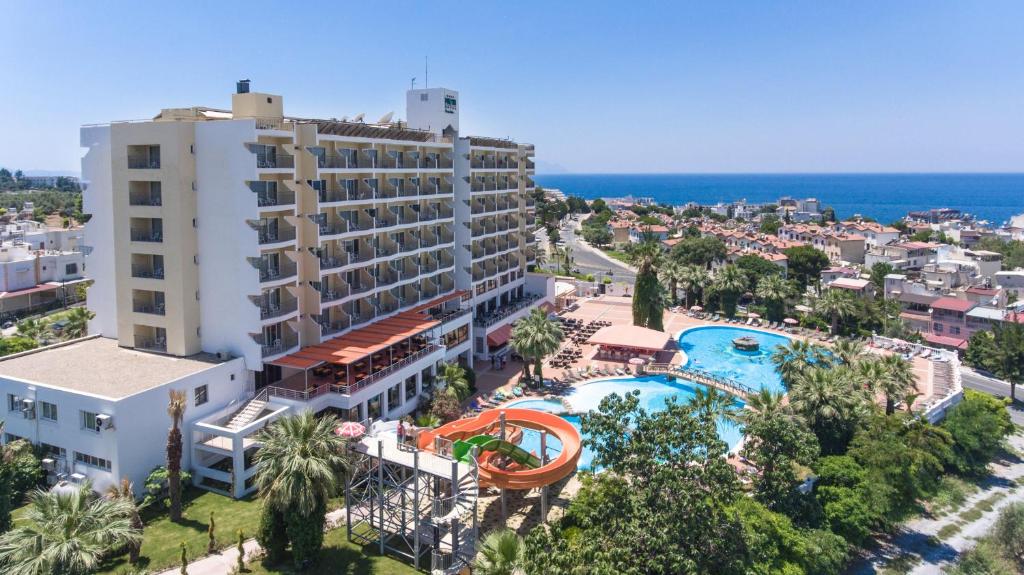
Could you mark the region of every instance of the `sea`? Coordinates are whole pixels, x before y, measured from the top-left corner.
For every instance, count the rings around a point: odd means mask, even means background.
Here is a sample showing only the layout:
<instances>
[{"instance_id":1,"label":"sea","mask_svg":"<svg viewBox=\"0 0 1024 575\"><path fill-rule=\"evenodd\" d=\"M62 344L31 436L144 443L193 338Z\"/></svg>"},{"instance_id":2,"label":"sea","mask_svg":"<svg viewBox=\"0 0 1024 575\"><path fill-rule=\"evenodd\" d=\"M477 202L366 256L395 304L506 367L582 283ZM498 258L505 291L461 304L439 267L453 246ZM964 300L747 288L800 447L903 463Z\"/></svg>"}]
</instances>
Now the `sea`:
<instances>
[{"instance_id":1,"label":"sea","mask_svg":"<svg viewBox=\"0 0 1024 575\"><path fill-rule=\"evenodd\" d=\"M628 196L653 198L655 202L680 205L692 202L707 204L745 200L751 203L771 203L786 195L795 198L815 197L825 206L831 206L840 219L860 215L885 223L900 219L910 211L937 208L957 209L997 226L1009 220L1011 216L1024 213L1024 173L1002 174L951 174L554 174L539 174L534 178L541 187L559 189L567 195L575 195L590 199Z\"/></svg>"}]
</instances>

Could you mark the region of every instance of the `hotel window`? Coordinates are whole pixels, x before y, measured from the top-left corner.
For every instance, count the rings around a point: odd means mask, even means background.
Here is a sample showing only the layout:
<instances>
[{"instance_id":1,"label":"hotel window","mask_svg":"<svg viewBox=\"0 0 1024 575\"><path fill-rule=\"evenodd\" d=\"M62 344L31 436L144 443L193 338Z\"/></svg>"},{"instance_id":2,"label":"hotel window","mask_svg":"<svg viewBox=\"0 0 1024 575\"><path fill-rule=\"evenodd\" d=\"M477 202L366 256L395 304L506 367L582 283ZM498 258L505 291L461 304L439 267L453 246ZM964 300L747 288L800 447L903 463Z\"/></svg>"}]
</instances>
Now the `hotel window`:
<instances>
[{"instance_id":1,"label":"hotel window","mask_svg":"<svg viewBox=\"0 0 1024 575\"><path fill-rule=\"evenodd\" d=\"M110 461L102 458L82 453L76 451L74 454L74 458L75 462L84 464L93 467L105 470L110 471L112 467Z\"/></svg>"},{"instance_id":2,"label":"hotel window","mask_svg":"<svg viewBox=\"0 0 1024 575\"><path fill-rule=\"evenodd\" d=\"M942 324L938 323L934 323L933 326L933 331L936 333L941 333L943 332L943 328Z\"/></svg>"},{"instance_id":3,"label":"hotel window","mask_svg":"<svg viewBox=\"0 0 1024 575\"><path fill-rule=\"evenodd\" d=\"M960 333L960 328L955 326L951 326L950 329L950 333L953 335L959 335Z\"/></svg>"},{"instance_id":4,"label":"hotel window","mask_svg":"<svg viewBox=\"0 0 1024 575\"><path fill-rule=\"evenodd\" d=\"M21 409L19 398L13 394L7 394L8 402L8 411L16 411Z\"/></svg>"},{"instance_id":5,"label":"hotel window","mask_svg":"<svg viewBox=\"0 0 1024 575\"><path fill-rule=\"evenodd\" d=\"M203 385L198 387L194 391L194 403L196 407L207 403L208 399L208 385Z\"/></svg>"},{"instance_id":6,"label":"hotel window","mask_svg":"<svg viewBox=\"0 0 1024 575\"><path fill-rule=\"evenodd\" d=\"M62 459L66 458L66 452L65 448L59 447L44 442L40 443L40 448L43 453L48 456Z\"/></svg>"},{"instance_id":7,"label":"hotel window","mask_svg":"<svg viewBox=\"0 0 1024 575\"><path fill-rule=\"evenodd\" d=\"M400 384L396 384L388 389L387 398L389 411L396 408L400 406L402 402L401 398L400 389Z\"/></svg>"},{"instance_id":8,"label":"hotel window","mask_svg":"<svg viewBox=\"0 0 1024 575\"><path fill-rule=\"evenodd\" d=\"M45 402L41 402L42 409L41 410L41 418L45 420L53 421L57 421L58 417L58 410L56 405L51 403Z\"/></svg>"},{"instance_id":9,"label":"hotel window","mask_svg":"<svg viewBox=\"0 0 1024 575\"><path fill-rule=\"evenodd\" d=\"M81 411L81 427L84 429L95 432L99 432L101 429L101 425L98 419L98 414L91 412Z\"/></svg>"}]
</instances>

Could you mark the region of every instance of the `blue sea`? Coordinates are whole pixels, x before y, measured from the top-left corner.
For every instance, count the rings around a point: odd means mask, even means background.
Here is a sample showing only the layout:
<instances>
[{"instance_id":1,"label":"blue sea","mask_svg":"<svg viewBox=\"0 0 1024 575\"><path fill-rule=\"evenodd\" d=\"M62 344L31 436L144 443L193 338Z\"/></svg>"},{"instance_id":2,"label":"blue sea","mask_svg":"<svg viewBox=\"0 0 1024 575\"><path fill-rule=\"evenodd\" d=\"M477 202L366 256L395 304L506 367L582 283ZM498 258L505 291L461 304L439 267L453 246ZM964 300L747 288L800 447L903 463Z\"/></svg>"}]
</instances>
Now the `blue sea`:
<instances>
[{"instance_id":1,"label":"blue sea","mask_svg":"<svg viewBox=\"0 0 1024 575\"><path fill-rule=\"evenodd\" d=\"M784 196L798 198L815 197L825 206L832 206L840 219L860 214L887 224L904 216L908 211L932 208L954 208L997 225L1024 211L1024 173L1018 174L769 174L757 175L641 174L555 174L537 175L535 179L540 186L559 189L568 195L577 195L589 199L626 196L651 197L659 203L684 204L691 201L706 205L743 199L753 203L773 202Z\"/></svg>"}]
</instances>

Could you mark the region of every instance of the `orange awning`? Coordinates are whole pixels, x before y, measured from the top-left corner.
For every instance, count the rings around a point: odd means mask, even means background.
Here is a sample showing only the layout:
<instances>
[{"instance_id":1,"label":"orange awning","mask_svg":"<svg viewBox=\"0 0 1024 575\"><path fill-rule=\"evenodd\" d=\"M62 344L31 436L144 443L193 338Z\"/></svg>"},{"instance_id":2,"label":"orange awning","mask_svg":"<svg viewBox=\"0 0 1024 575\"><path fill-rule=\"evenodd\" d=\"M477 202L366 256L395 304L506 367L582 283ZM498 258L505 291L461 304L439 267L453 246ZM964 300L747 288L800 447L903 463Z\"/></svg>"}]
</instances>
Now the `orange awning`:
<instances>
[{"instance_id":1,"label":"orange awning","mask_svg":"<svg viewBox=\"0 0 1024 575\"><path fill-rule=\"evenodd\" d=\"M550 314L556 311L554 305L547 301L543 301L538 307L546 313Z\"/></svg>"},{"instance_id":2,"label":"orange awning","mask_svg":"<svg viewBox=\"0 0 1024 575\"><path fill-rule=\"evenodd\" d=\"M498 328L494 331L487 335L487 342L489 346L494 347L506 344L511 335L512 327L509 323Z\"/></svg>"},{"instance_id":3,"label":"orange awning","mask_svg":"<svg viewBox=\"0 0 1024 575\"><path fill-rule=\"evenodd\" d=\"M429 302L416 307L409 311L413 312L422 312L452 300L461 298L470 293L468 290L459 290L438 298Z\"/></svg>"}]
</instances>

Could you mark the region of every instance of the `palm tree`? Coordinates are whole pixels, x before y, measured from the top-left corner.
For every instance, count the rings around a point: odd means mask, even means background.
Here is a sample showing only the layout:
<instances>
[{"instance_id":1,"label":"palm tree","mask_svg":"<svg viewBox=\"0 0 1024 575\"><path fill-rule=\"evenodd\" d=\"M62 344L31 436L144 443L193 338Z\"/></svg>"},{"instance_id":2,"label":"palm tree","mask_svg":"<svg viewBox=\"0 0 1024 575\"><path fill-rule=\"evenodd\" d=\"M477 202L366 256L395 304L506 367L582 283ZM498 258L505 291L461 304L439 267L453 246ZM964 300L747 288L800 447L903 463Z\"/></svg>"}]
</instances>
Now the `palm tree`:
<instances>
[{"instance_id":1,"label":"palm tree","mask_svg":"<svg viewBox=\"0 0 1024 575\"><path fill-rule=\"evenodd\" d=\"M524 358L524 364L528 364L532 358L534 365L534 376L539 381L543 381L542 365L544 357L553 353L559 349L565 336L559 323L549 319L546 312L539 308L534 308L529 315L515 324L511 337L513 346ZM524 378L530 378L528 365L524 365Z\"/></svg>"},{"instance_id":2,"label":"palm tree","mask_svg":"<svg viewBox=\"0 0 1024 575\"><path fill-rule=\"evenodd\" d=\"M789 285L781 276L775 275L770 275L763 278L759 281L755 290L756 297L764 302L768 309L768 318L773 321L781 321L785 313L785 302L792 295L792 291Z\"/></svg>"},{"instance_id":3,"label":"palm tree","mask_svg":"<svg viewBox=\"0 0 1024 575\"><path fill-rule=\"evenodd\" d=\"M883 376L879 383L879 388L886 396L886 415L892 415L895 411L895 400L906 401L916 390L916 378L913 372L912 364L898 355L893 354L886 356L880 360ZM912 402L907 400L907 411L911 410Z\"/></svg>"},{"instance_id":4,"label":"palm tree","mask_svg":"<svg viewBox=\"0 0 1024 575\"><path fill-rule=\"evenodd\" d=\"M561 271L566 275L572 274L573 253L572 248L567 245L560 248L556 246L553 249L553 254L556 264L560 262L561 264Z\"/></svg>"},{"instance_id":5,"label":"palm tree","mask_svg":"<svg viewBox=\"0 0 1024 575\"><path fill-rule=\"evenodd\" d=\"M792 339L786 346L777 348L771 356L771 360L787 388L792 388L799 375L814 367L821 362L824 356L824 350L804 340Z\"/></svg>"},{"instance_id":6,"label":"palm tree","mask_svg":"<svg viewBox=\"0 0 1024 575\"><path fill-rule=\"evenodd\" d=\"M864 345L860 342L847 339L841 339L836 342L831 351L832 355L844 365L851 366L855 364L864 354Z\"/></svg>"},{"instance_id":7,"label":"palm tree","mask_svg":"<svg viewBox=\"0 0 1024 575\"><path fill-rule=\"evenodd\" d=\"M441 370L440 379L444 380L446 384L444 392L452 396L460 402L470 395L469 381L464 368L457 364L449 363L443 363Z\"/></svg>"},{"instance_id":8,"label":"palm tree","mask_svg":"<svg viewBox=\"0 0 1024 575\"><path fill-rule=\"evenodd\" d=\"M637 268L632 304L633 320L634 325L661 331L663 330L664 299L663 289L658 279L656 268L660 264L662 253L660 245L655 235L646 230L641 237L641 241L633 246L629 253L631 264Z\"/></svg>"},{"instance_id":9,"label":"palm tree","mask_svg":"<svg viewBox=\"0 0 1024 575\"><path fill-rule=\"evenodd\" d=\"M510 529L503 529L490 533L479 545L479 554L473 565L473 573L477 575L525 575L524 564L525 546L522 538Z\"/></svg>"},{"instance_id":10,"label":"palm tree","mask_svg":"<svg viewBox=\"0 0 1024 575\"><path fill-rule=\"evenodd\" d=\"M282 516L296 566L300 566L313 558L322 546L323 530L328 500L337 494L348 466L344 440L334 433L340 422L334 415L318 417L308 410L296 415L282 417L266 427L259 433L258 440L262 447L254 455L254 462L259 465L255 478L255 482L266 508Z\"/></svg>"},{"instance_id":11,"label":"palm tree","mask_svg":"<svg viewBox=\"0 0 1024 575\"><path fill-rule=\"evenodd\" d=\"M698 387L689 405L699 417L712 419L716 421L721 418L731 421L735 421L736 403L732 396L713 387L702 388Z\"/></svg>"},{"instance_id":12,"label":"palm tree","mask_svg":"<svg viewBox=\"0 0 1024 575\"><path fill-rule=\"evenodd\" d=\"M685 265L680 274L679 282L684 291L685 305L689 309L691 293L694 297L694 301L696 301L696 296L708 282L708 275L707 271L704 267L696 265Z\"/></svg>"},{"instance_id":13,"label":"palm tree","mask_svg":"<svg viewBox=\"0 0 1024 575\"><path fill-rule=\"evenodd\" d=\"M805 420L818 438L824 455L842 452L852 435L854 424L864 412L864 407L868 404L866 394L850 385L858 380L846 367L812 368L799 375L795 384L790 390L789 395L791 409Z\"/></svg>"},{"instance_id":14,"label":"palm tree","mask_svg":"<svg viewBox=\"0 0 1024 575\"><path fill-rule=\"evenodd\" d=\"M664 258L659 267L659 279L667 286L669 297L669 303L674 305L677 300L677 287L682 275L683 267L677 260L670 258Z\"/></svg>"},{"instance_id":15,"label":"palm tree","mask_svg":"<svg viewBox=\"0 0 1024 575\"><path fill-rule=\"evenodd\" d=\"M863 390L868 393L875 394L882 385L882 381L886 376L884 368L881 362L877 359L864 359L856 362L853 366L853 372Z\"/></svg>"},{"instance_id":16,"label":"palm tree","mask_svg":"<svg viewBox=\"0 0 1024 575\"><path fill-rule=\"evenodd\" d=\"M173 422L169 431L166 448L170 509L169 514L171 521L180 521L182 512L181 462L183 447L180 427L187 405L185 391L172 389L169 392L169 400L167 412Z\"/></svg>"},{"instance_id":17,"label":"palm tree","mask_svg":"<svg viewBox=\"0 0 1024 575\"><path fill-rule=\"evenodd\" d=\"M547 251L543 249L537 249L535 254L535 258L534 265L538 268L543 268L548 262Z\"/></svg>"},{"instance_id":18,"label":"palm tree","mask_svg":"<svg viewBox=\"0 0 1024 575\"><path fill-rule=\"evenodd\" d=\"M101 561L112 551L127 545L136 546L141 544L142 532L132 524L133 505L121 498L111 499L98 498L92 494L91 485L87 484L72 490L46 492L39 489L32 494L29 506L16 527L0 537L0 571L8 575L46 575L55 574L82 575L97 571Z\"/></svg>"},{"instance_id":19,"label":"palm tree","mask_svg":"<svg viewBox=\"0 0 1024 575\"><path fill-rule=\"evenodd\" d=\"M65 317L67 324L63 330L63 335L69 339L84 337L88 331L88 322L95 317L95 313L84 307L72 307L67 313Z\"/></svg>"},{"instance_id":20,"label":"palm tree","mask_svg":"<svg viewBox=\"0 0 1024 575\"><path fill-rule=\"evenodd\" d=\"M831 331L832 335L838 334L840 320L853 315L856 313L857 306L855 301L850 293L841 289L828 289L823 295L819 297L815 303L815 310L821 314L830 317L831 323Z\"/></svg>"},{"instance_id":21,"label":"palm tree","mask_svg":"<svg viewBox=\"0 0 1024 575\"><path fill-rule=\"evenodd\" d=\"M729 264L719 269L715 276L714 281L715 289L720 295L721 300L724 313L729 317L734 317L736 309L736 303L739 296L746 288L748 284L748 279L745 273L735 265Z\"/></svg>"},{"instance_id":22,"label":"palm tree","mask_svg":"<svg viewBox=\"0 0 1024 575\"><path fill-rule=\"evenodd\" d=\"M784 402L785 396L782 392L775 392L767 388L761 388L758 392L746 398L746 408L739 411L737 418L740 422L748 425L755 420L764 419L770 420L781 417L791 417Z\"/></svg>"},{"instance_id":23,"label":"palm tree","mask_svg":"<svg viewBox=\"0 0 1024 575\"><path fill-rule=\"evenodd\" d=\"M134 497L133 486L130 480L123 477L120 483L109 486L106 492L106 498L113 500L120 500L125 502L129 511L128 517L131 527L141 533L144 526L139 510ZM129 563L134 565L138 562L141 549L141 539L138 541L127 543L129 554Z\"/></svg>"},{"instance_id":24,"label":"palm tree","mask_svg":"<svg viewBox=\"0 0 1024 575\"><path fill-rule=\"evenodd\" d=\"M49 325L46 321L41 319L27 318L17 323L17 334L23 337L29 338L37 341L45 337L49 331Z\"/></svg>"}]
</instances>

